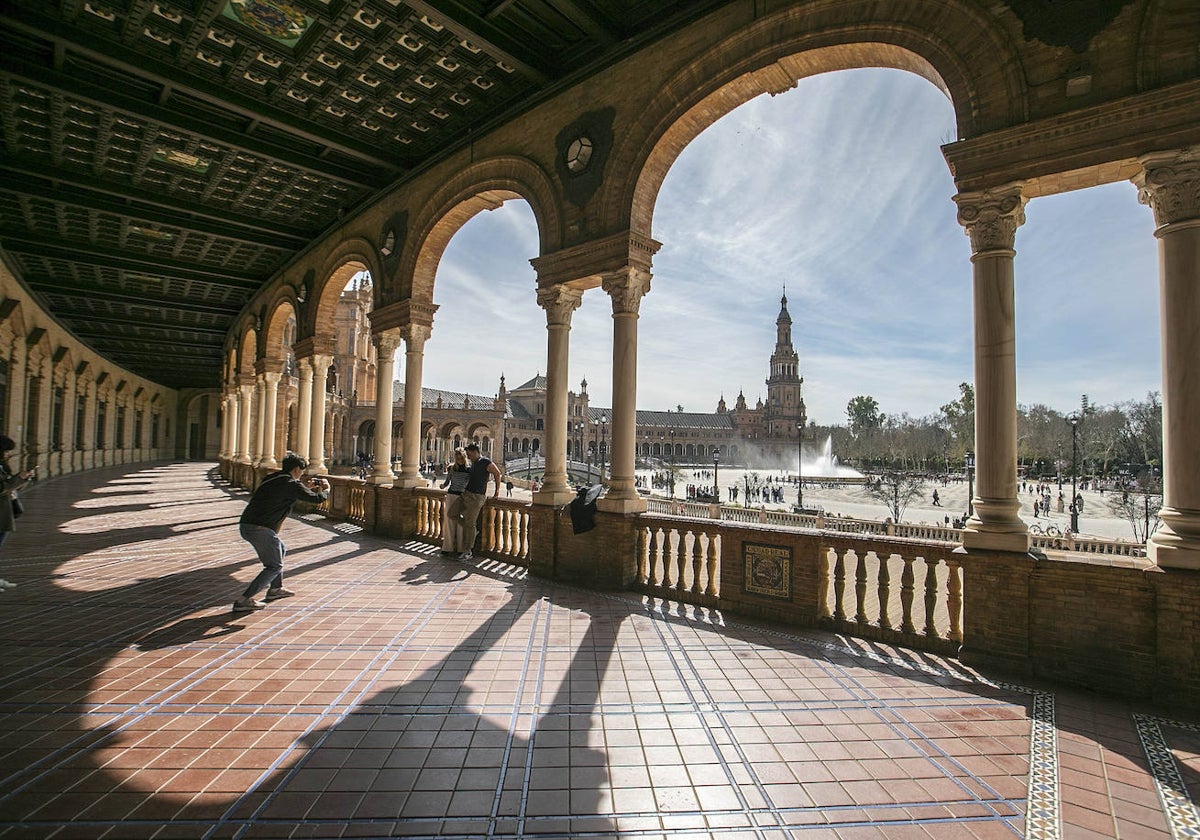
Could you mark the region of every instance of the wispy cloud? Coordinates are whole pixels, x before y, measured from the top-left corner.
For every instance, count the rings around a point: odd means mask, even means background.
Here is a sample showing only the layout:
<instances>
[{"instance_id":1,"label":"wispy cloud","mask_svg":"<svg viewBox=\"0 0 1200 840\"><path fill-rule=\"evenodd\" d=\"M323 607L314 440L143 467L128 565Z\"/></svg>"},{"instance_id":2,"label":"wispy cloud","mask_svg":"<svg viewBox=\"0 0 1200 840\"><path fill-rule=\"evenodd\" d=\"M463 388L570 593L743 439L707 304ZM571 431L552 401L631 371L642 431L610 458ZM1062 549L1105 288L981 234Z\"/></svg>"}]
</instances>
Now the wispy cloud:
<instances>
[{"instance_id":1,"label":"wispy cloud","mask_svg":"<svg viewBox=\"0 0 1200 840\"><path fill-rule=\"evenodd\" d=\"M669 171L654 210L654 236L663 243L639 320L639 406L711 411L722 394L731 402L741 388L752 403L763 393L781 291L786 284L810 416L820 423L843 422L850 397L870 393L887 413L930 414L957 396L957 384L973 379L972 275L969 243L955 217L955 186L938 146L955 133L950 101L928 82L900 71L860 70L812 77L785 94L751 101L696 137ZM1070 408L1084 392L1097 404L1139 397L1159 387L1156 245L1149 210L1138 205L1132 185L1125 183L1031 201L1016 242L1018 400ZM439 269L434 300L441 305L424 358L428 385L492 394L503 371L513 386L546 367L545 315L534 299L535 274L527 261L538 253L536 222L526 204L513 202L472 219L452 240ZM572 319L570 387L587 377L594 402L611 405L612 319L608 297L593 289Z\"/></svg>"}]
</instances>

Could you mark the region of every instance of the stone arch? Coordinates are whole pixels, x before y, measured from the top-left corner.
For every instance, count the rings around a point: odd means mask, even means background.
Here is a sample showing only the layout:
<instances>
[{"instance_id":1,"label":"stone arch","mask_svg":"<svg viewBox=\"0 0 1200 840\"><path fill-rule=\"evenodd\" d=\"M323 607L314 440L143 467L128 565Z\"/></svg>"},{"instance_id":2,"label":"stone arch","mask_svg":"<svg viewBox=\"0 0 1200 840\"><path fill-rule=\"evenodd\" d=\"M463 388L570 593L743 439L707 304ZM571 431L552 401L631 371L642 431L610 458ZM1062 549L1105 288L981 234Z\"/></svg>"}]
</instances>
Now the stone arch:
<instances>
[{"instance_id":1,"label":"stone arch","mask_svg":"<svg viewBox=\"0 0 1200 840\"><path fill-rule=\"evenodd\" d=\"M258 333L253 326L246 326L240 333L240 337L237 342L236 367L234 373L235 380L241 377L253 378L255 371L254 367L258 357Z\"/></svg>"},{"instance_id":2,"label":"stone arch","mask_svg":"<svg viewBox=\"0 0 1200 840\"><path fill-rule=\"evenodd\" d=\"M845 68L881 67L905 70L926 78L947 94L955 110L960 139L1025 120L1027 113L1026 91L1014 43L983 11L963 2L923 3L890 2L869 4L839 0L823 0L764 17L700 55L665 82L630 133L632 142L614 153L612 171L638 173L637 178L611 179L614 189L605 196L604 219L613 227L649 236L655 200L668 170L681 152L700 132L739 106L764 92L779 93L793 87L798 79ZM973 75L978 63L971 58L986 50L998 57L990 66L1004 69L986 80Z\"/></svg>"},{"instance_id":3,"label":"stone arch","mask_svg":"<svg viewBox=\"0 0 1200 840\"><path fill-rule=\"evenodd\" d=\"M1200 7L1190 0L1164 0L1146 6L1136 37L1136 85L1140 92L1184 81L1194 75L1196 44L1196 33L1200 28Z\"/></svg>"},{"instance_id":4,"label":"stone arch","mask_svg":"<svg viewBox=\"0 0 1200 840\"><path fill-rule=\"evenodd\" d=\"M417 214L409 240L412 247L406 247L398 267L395 285L389 284L387 304L408 299L432 303L434 279L439 262L451 238L466 222L484 210L496 209L508 200L523 199L530 205L538 225L540 252L554 251L562 239L562 213L553 182L542 168L525 158L510 156L491 158L475 163L460 170L432 195Z\"/></svg>"},{"instance_id":5,"label":"stone arch","mask_svg":"<svg viewBox=\"0 0 1200 840\"><path fill-rule=\"evenodd\" d=\"M27 329L21 301L14 298L6 298L0 306L0 347L5 349L4 357L11 360L17 342L23 340L27 333Z\"/></svg>"},{"instance_id":6,"label":"stone arch","mask_svg":"<svg viewBox=\"0 0 1200 840\"><path fill-rule=\"evenodd\" d=\"M316 275L316 288L309 292L306 315L299 327L298 339L313 337L332 338L338 302L345 287L352 276L361 271L366 271L370 274L374 287L374 306L380 306L379 290L382 271L378 249L364 238L352 238L340 243L327 258Z\"/></svg>"},{"instance_id":7,"label":"stone arch","mask_svg":"<svg viewBox=\"0 0 1200 840\"><path fill-rule=\"evenodd\" d=\"M267 315L263 327L263 358L280 359L285 358L290 347L287 340L287 327L289 319L295 319L297 334L299 330L299 305L295 298L294 290L289 285L279 290L274 297L267 305ZM278 356L272 351L280 351ZM297 336L293 335L293 342Z\"/></svg>"}]
</instances>

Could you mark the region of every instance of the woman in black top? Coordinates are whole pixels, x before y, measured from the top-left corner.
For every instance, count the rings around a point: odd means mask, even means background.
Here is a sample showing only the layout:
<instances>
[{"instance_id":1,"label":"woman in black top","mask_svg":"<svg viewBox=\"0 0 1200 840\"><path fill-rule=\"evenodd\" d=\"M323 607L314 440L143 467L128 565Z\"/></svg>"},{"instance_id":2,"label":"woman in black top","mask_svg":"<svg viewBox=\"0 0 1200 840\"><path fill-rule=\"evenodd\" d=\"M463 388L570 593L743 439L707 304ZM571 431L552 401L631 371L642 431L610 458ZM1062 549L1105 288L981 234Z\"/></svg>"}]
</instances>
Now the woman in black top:
<instances>
[{"instance_id":1,"label":"woman in black top","mask_svg":"<svg viewBox=\"0 0 1200 840\"><path fill-rule=\"evenodd\" d=\"M457 447L454 452L453 462L447 467L446 479L442 486L447 492L443 507L443 544L441 554L445 556L457 555L463 551L462 514L461 494L466 487L470 474L470 468L467 462L466 453L464 447Z\"/></svg>"},{"instance_id":2,"label":"woman in black top","mask_svg":"<svg viewBox=\"0 0 1200 840\"><path fill-rule=\"evenodd\" d=\"M14 474L10 469L8 463L9 453L16 447L16 443L9 437L0 435L0 547L15 528L15 515L13 509L16 491L22 488L34 475L34 470L27 470ZM15 583L0 578L0 590L17 587Z\"/></svg>"}]
</instances>

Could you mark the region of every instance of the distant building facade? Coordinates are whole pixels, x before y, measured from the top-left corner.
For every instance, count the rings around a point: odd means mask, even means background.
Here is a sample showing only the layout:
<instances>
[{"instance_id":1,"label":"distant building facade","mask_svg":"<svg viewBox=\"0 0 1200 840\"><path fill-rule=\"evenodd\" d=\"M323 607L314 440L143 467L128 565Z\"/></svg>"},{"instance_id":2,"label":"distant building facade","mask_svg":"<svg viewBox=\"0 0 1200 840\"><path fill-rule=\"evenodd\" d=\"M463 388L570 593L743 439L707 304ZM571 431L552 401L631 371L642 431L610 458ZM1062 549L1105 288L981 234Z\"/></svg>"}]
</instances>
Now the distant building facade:
<instances>
[{"instance_id":1,"label":"distant building facade","mask_svg":"<svg viewBox=\"0 0 1200 840\"><path fill-rule=\"evenodd\" d=\"M636 456L646 465L670 464L700 467L712 464L715 452L721 464L757 467L780 467L795 461L799 428L807 421L798 356L792 341L792 322L784 294L776 324L776 345L769 362L765 402L760 396L751 408L740 391L732 409L721 396L714 412L637 411ZM497 392L491 397L432 388L422 388L422 458L428 462L445 463L455 447L474 440L485 453L514 468L541 452L545 435L547 381L540 373L510 391L502 374ZM339 303L337 373L338 389L348 397L348 417L333 448L346 464L358 453L373 453L375 415L373 402L360 398L374 393L375 351L370 339L368 314L371 296L368 290L348 289ZM586 378L577 391L568 391L568 458L574 468L609 460L611 408L591 405ZM393 418L404 418L404 385L396 382ZM400 441L404 433L402 419L392 423L393 452L401 452Z\"/></svg>"}]
</instances>

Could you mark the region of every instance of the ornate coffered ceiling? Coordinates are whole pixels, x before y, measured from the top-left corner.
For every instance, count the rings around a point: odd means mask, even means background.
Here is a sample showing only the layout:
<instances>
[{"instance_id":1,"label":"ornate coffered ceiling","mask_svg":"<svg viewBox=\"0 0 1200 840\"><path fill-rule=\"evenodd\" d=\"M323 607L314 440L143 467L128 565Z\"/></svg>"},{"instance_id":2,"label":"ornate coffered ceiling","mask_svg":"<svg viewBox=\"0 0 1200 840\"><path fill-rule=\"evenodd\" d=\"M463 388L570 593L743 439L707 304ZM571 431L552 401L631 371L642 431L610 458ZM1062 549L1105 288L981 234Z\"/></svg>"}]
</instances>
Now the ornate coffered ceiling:
<instances>
[{"instance_id":1,"label":"ornate coffered ceiling","mask_svg":"<svg viewBox=\"0 0 1200 840\"><path fill-rule=\"evenodd\" d=\"M233 318L251 294L294 254L381 189L579 75L594 71L725 0L345 0L8 0L0 16L0 244L9 263L50 312L103 355L154 381L173 387L211 387L219 381L221 342Z\"/></svg>"}]
</instances>

